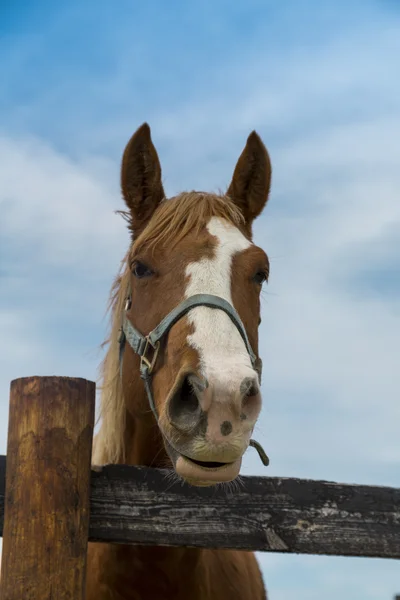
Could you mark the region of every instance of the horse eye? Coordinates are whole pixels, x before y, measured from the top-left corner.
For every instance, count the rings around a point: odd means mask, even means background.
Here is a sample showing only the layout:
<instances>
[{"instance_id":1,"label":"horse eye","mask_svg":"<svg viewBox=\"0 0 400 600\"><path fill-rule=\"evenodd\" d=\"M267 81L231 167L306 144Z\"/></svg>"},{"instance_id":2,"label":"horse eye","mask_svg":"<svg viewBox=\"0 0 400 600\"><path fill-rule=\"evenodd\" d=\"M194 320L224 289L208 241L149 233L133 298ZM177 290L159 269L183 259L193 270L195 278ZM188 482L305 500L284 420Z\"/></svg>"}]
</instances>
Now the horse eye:
<instances>
[{"instance_id":1,"label":"horse eye","mask_svg":"<svg viewBox=\"0 0 400 600\"><path fill-rule=\"evenodd\" d=\"M140 262L136 261L133 266L132 271L133 275L139 279L151 276L153 273L151 269L144 264Z\"/></svg>"},{"instance_id":2,"label":"horse eye","mask_svg":"<svg viewBox=\"0 0 400 600\"><path fill-rule=\"evenodd\" d=\"M264 271L261 271L257 272L253 279L258 285L262 285L267 279L267 275Z\"/></svg>"}]
</instances>

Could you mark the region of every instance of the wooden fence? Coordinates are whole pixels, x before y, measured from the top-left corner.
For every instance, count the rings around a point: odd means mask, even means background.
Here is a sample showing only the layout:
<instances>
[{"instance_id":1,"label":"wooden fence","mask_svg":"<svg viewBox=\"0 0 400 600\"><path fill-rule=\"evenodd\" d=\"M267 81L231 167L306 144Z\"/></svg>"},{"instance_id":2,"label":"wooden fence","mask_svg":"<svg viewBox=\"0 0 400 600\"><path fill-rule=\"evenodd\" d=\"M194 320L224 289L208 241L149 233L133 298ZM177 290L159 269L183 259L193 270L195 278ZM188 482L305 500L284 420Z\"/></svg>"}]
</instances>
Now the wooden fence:
<instances>
[{"instance_id":1,"label":"wooden fence","mask_svg":"<svg viewBox=\"0 0 400 600\"><path fill-rule=\"evenodd\" d=\"M291 553L400 558L400 489L273 477L243 477L244 485L231 493L213 488L194 488L169 481L167 471L114 464L91 470L91 448L94 422L95 384L83 379L55 377L33 377L15 380L11 385L7 457L0 457L0 526L3 537L0 600L67 600L84 600L87 540L118 543L225 548Z\"/></svg>"}]
</instances>

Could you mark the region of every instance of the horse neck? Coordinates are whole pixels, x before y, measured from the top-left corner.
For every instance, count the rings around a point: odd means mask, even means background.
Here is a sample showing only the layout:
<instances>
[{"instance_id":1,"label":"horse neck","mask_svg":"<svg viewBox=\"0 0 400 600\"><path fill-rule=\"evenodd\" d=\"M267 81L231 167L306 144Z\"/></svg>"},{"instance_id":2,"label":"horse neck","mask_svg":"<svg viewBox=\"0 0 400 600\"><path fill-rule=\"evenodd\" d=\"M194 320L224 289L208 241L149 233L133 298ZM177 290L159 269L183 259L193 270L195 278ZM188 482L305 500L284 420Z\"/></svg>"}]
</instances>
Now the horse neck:
<instances>
[{"instance_id":1,"label":"horse neck","mask_svg":"<svg viewBox=\"0 0 400 600\"><path fill-rule=\"evenodd\" d=\"M125 455L124 460L125 464L146 466L151 467L166 467L168 464L168 458L163 443L161 434L157 423L149 405L143 383L139 377L129 386L130 394L126 401L126 413L124 437Z\"/></svg>"}]
</instances>

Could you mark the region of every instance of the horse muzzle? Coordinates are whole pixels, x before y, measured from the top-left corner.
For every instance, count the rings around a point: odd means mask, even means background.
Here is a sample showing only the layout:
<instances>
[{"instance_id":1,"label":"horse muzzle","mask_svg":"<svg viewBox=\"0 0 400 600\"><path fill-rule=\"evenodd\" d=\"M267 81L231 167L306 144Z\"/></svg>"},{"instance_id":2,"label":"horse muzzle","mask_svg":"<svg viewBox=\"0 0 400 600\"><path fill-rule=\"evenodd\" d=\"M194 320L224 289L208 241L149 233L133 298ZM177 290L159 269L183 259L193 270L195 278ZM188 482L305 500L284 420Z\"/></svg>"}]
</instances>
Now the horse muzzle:
<instances>
[{"instance_id":1,"label":"horse muzzle","mask_svg":"<svg viewBox=\"0 0 400 600\"><path fill-rule=\"evenodd\" d=\"M190 450L179 451L164 437L164 444L177 474L188 483L195 486L210 486L225 482L233 481L239 474L242 462L242 453L239 457L232 460L222 460L232 458L232 451L219 452L218 455L213 456L205 451L205 447L202 443L203 451L197 455L201 457L201 460L195 457L197 453L190 452ZM195 440L193 446L199 445ZM220 460L215 460L216 457Z\"/></svg>"}]
</instances>

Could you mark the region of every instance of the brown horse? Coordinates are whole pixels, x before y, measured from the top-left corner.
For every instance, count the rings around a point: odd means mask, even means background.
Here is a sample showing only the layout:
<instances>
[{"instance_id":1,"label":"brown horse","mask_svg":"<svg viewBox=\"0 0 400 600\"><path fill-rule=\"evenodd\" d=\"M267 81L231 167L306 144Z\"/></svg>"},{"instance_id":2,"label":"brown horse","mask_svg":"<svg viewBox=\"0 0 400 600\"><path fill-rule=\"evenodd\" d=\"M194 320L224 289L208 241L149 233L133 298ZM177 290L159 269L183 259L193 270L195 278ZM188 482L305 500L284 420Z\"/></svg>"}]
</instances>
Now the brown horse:
<instances>
[{"instance_id":1,"label":"brown horse","mask_svg":"<svg viewBox=\"0 0 400 600\"><path fill-rule=\"evenodd\" d=\"M158 156L151 139L149 126L145 123L133 135L123 154L121 179L132 242L113 287L110 303L112 311L109 345L102 369L101 428L95 440L93 459L94 464L119 463L169 468L175 475L195 486L213 485L234 480L239 474L242 459L261 409L258 348L258 328L260 321L260 290L269 273L269 263L265 252L252 243L252 223L267 203L271 176L269 155L259 136L252 131L235 168L232 181L225 196L193 191L165 200ZM87 600L264 600L266 593L255 555L246 551L132 546L91 543L88 550Z\"/></svg>"}]
</instances>

